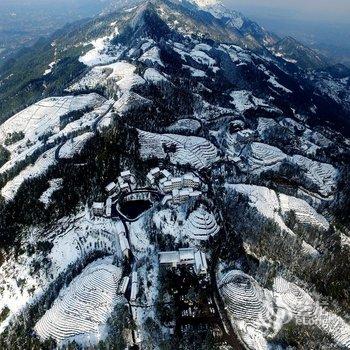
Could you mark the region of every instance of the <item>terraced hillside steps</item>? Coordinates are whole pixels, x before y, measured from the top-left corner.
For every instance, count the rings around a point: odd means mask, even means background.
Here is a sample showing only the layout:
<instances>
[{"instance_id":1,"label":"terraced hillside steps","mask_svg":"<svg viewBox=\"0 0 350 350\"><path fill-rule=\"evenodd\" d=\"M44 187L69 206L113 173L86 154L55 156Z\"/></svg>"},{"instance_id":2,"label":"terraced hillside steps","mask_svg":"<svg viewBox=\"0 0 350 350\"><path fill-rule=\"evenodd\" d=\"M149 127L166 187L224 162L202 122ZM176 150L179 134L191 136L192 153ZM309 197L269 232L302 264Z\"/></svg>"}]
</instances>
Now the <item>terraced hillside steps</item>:
<instances>
[{"instance_id":1,"label":"terraced hillside steps","mask_svg":"<svg viewBox=\"0 0 350 350\"><path fill-rule=\"evenodd\" d=\"M274 165L282 161L287 157L285 153L280 150L279 148L262 143L257 142L253 142L250 146L250 151L252 156L254 160L252 161L258 165L265 166L269 166Z\"/></svg>"},{"instance_id":2,"label":"terraced hillside steps","mask_svg":"<svg viewBox=\"0 0 350 350\"><path fill-rule=\"evenodd\" d=\"M238 270L231 270L225 274L219 281L218 285L229 316L241 335L241 337L249 349L254 350L258 349L265 350L270 349L267 340L276 336L282 328L292 320L296 321L302 327L312 324L331 337L341 348L350 349L350 325L340 317L324 308L307 292L294 283L288 281L284 278L278 275L274 280L272 290L262 288L254 278Z\"/></svg>"},{"instance_id":3,"label":"terraced hillside steps","mask_svg":"<svg viewBox=\"0 0 350 350\"><path fill-rule=\"evenodd\" d=\"M108 318L116 303L122 303L125 298L117 293L122 273L121 268L112 265L112 258L105 258L96 261L87 266L80 275L73 279L69 286L62 290L52 306L37 323L34 329L41 339L45 339L52 338L59 342L75 336L85 336L89 339L94 339L99 340L101 336L101 327L106 324Z\"/></svg>"},{"instance_id":4,"label":"terraced hillside steps","mask_svg":"<svg viewBox=\"0 0 350 350\"><path fill-rule=\"evenodd\" d=\"M347 323L340 317L320 306L318 302L314 301L308 293L298 286L290 282L279 276L280 277L275 278L273 287L276 300L276 304L280 307L285 309L290 312L293 318L298 320L303 324L313 324L334 339L335 342L342 348L350 349L350 325Z\"/></svg>"},{"instance_id":5,"label":"terraced hillside steps","mask_svg":"<svg viewBox=\"0 0 350 350\"><path fill-rule=\"evenodd\" d=\"M220 229L213 214L208 212L203 206L201 206L191 213L186 221L185 226L184 224L183 232L193 239L202 240L208 240L210 237L215 235Z\"/></svg>"},{"instance_id":6,"label":"terraced hillside steps","mask_svg":"<svg viewBox=\"0 0 350 350\"><path fill-rule=\"evenodd\" d=\"M261 289L250 276L244 275L238 271L231 271L227 274L226 274L220 282L220 288L224 299L228 301L228 309L234 318L249 320L254 323L256 319L266 312L266 309L263 303L263 295Z\"/></svg>"},{"instance_id":7,"label":"terraced hillside steps","mask_svg":"<svg viewBox=\"0 0 350 350\"><path fill-rule=\"evenodd\" d=\"M322 196L327 197L333 194L336 187L336 179L339 172L330 164L322 163L315 161L303 156L297 155L292 156L292 161L301 167L302 170L304 171L307 178L318 187L318 191Z\"/></svg>"},{"instance_id":8,"label":"terraced hillside steps","mask_svg":"<svg viewBox=\"0 0 350 350\"><path fill-rule=\"evenodd\" d=\"M216 161L218 153L216 147L209 141L201 137L189 136L185 136L174 134L157 134L139 130L139 139L141 146L140 154L143 159L148 159L154 157L160 159L165 159L168 153L171 161L174 165L178 163L183 165L188 164L199 170L200 170L209 166ZM168 152L165 151L164 147L168 148Z\"/></svg>"},{"instance_id":9,"label":"terraced hillside steps","mask_svg":"<svg viewBox=\"0 0 350 350\"><path fill-rule=\"evenodd\" d=\"M329 228L329 222L305 201L295 197L277 193L273 190L266 187L253 185L241 184L233 184L231 185L226 185L228 192L232 191L246 195L249 199L249 205L256 208L264 217L274 220L280 227L283 230L295 238L295 233L289 228L287 226L284 220L287 213L293 210L296 215L296 220L300 223L304 223L326 230ZM304 240L302 243L302 248L307 255L318 256L318 251Z\"/></svg>"},{"instance_id":10,"label":"terraced hillside steps","mask_svg":"<svg viewBox=\"0 0 350 350\"><path fill-rule=\"evenodd\" d=\"M219 283L219 288L227 309L228 314L232 321L237 327L245 344L251 349L267 350L268 346L262 329L269 329L275 327L268 322L272 319L273 310L269 302L269 299L265 292L252 277L237 270L233 270L225 274Z\"/></svg>"}]
</instances>

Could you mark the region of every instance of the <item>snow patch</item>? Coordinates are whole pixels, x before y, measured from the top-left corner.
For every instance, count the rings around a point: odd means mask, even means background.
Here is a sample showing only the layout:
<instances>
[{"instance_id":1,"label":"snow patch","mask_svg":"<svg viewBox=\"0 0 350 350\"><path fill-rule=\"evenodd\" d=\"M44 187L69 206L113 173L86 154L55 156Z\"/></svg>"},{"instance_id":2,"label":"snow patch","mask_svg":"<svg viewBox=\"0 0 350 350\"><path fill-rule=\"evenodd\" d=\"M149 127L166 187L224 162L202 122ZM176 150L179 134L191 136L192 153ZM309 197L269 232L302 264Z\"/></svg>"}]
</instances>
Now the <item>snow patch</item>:
<instances>
[{"instance_id":1,"label":"snow patch","mask_svg":"<svg viewBox=\"0 0 350 350\"><path fill-rule=\"evenodd\" d=\"M51 197L53 194L55 192L61 188L63 183L63 179L59 178L57 179L55 179L49 180L49 188L43 192L39 199L39 201L46 205L45 206L47 208L51 201Z\"/></svg>"}]
</instances>

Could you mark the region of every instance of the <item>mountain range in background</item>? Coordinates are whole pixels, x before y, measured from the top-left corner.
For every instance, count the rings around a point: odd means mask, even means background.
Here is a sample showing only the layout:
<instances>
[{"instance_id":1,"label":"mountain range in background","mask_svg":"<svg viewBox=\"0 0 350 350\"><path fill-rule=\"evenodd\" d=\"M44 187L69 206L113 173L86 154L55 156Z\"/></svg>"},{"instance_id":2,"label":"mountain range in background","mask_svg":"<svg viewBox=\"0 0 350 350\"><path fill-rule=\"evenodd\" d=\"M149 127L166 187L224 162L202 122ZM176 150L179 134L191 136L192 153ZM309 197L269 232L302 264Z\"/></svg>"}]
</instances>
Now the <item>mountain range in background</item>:
<instances>
[{"instance_id":1,"label":"mountain range in background","mask_svg":"<svg viewBox=\"0 0 350 350\"><path fill-rule=\"evenodd\" d=\"M350 62L350 19L345 17L346 9L343 17L339 18L331 14L327 17L326 13L320 18L316 15L308 15L296 10L288 10L282 6L268 6L261 4L256 4L252 5L249 1L245 3L241 1L235 2L233 6L231 1L225 1L226 7L234 6L245 14L281 37L286 37L291 36L313 49L317 50L333 62L343 63L349 66Z\"/></svg>"},{"instance_id":2,"label":"mountain range in background","mask_svg":"<svg viewBox=\"0 0 350 350\"><path fill-rule=\"evenodd\" d=\"M66 24L85 18L94 16L102 11L106 5L106 0L90 0L78 1L62 0L58 1L38 0L27 0L23 1L13 0L1 0L0 5L0 63L17 50L26 46L30 46L41 37L46 37Z\"/></svg>"},{"instance_id":3,"label":"mountain range in background","mask_svg":"<svg viewBox=\"0 0 350 350\"><path fill-rule=\"evenodd\" d=\"M117 8L128 2L121 0L98 0L76 1L63 0L55 2L45 0L19 1L5 0L0 3L0 64L18 49L32 44L40 37L48 35L65 24L86 18ZM293 37L316 51L331 63L342 63L346 65L350 64L350 24L310 21L296 19L292 16L288 17L288 12L259 6L239 5L243 12L274 33L278 34L280 38ZM226 6L230 9L231 3L227 2Z\"/></svg>"}]
</instances>

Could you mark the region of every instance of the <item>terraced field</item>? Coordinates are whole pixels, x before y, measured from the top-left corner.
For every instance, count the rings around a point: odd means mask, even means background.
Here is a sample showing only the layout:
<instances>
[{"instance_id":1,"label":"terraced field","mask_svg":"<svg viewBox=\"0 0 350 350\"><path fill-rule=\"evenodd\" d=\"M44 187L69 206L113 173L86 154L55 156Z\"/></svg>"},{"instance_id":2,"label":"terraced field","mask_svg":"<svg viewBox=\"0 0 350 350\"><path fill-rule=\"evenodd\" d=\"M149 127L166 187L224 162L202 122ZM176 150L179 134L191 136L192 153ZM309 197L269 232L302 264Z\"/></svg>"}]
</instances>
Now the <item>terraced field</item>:
<instances>
[{"instance_id":1,"label":"terraced field","mask_svg":"<svg viewBox=\"0 0 350 350\"><path fill-rule=\"evenodd\" d=\"M88 109L94 109L103 106L105 99L97 94L89 94L87 95L75 96L55 97L44 99L20 112L15 115L0 126L0 144L4 144L11 154L11 158L0 170L2 172L8 170L17 162L32 154L36 150L43 145L42 138L46 136L49 143L52 134L52 141L62 136L67 134L68 129L64 130L65 128L61 130L61 126L62 119L70 113L78 113ZM13 142L6 143L15 133L22 135ZM79 119L85 119L83 114ZM70 127L69 123L66 127Z\"/></svg>"},{"instance_id":2,"label":"terraced field","mask_svg":"<svg viewBox=\"0 0 350 350\"><path fill-rule=\"evenodd\" d=\"M303 156L297 155L292 156L292 161L300 167L310 181L317 186L319 193L324 196L327 197L333 194L336 188L336 180L338 172L332 165L324 163L317 162Z\"/></svg>"},{"instance_id":3,"label":"terraced field","mask_svg":"<svg viewBox=\"0 0 350 350\"><path fill-rule=\"evenodd\" d=\"M169 154L171 162L174 164L178 163L183 165L188 164L199 170L209 166L217 159L217 149L211 142L203 138L192 136L185 136L173 134L157 134L139 130L139 139L141 146L140 154L143 159L146 159L154 157L160 159L164 159ZM168 149L168 153L164 148L164 145Z\"/></svg>"},{"instance_id":4,"label":"terraced field","mask_svg":"<svg viewBox=\"0 0 350 350\"><path fill-rule=\"evenodd\" d=\"M282 213L282 215L292 210L295 213L297 221L301 223L312 224L310 225L315 226L325 230L329 230L329 224L327 220L321 215L316 212L314 208L313 208L307 203L303 200L295 197L291 197L283 194L279 194L280 206Z\"/></svg>"},{"instance_id":5,"label":"terraced field","mask_svg":"<svg viewBox=\"0 0 350 350\"><path fill-rule=\"evenodd\" d=\"M301 326L314 325L334 339L335 342L342 348L350 348L350 326L340 317L332 313L327 311L306 292L302 288L280 276L275 277L272 291L262 288L254 278L238 270L231 270L223 276L218 285L229 315L232 321L236 326L242 339L249 348L253 350L258 349L265 350L270 349L268 342L269 336L273 336L279 332L283 326L293 320L298 322Z\"/></svg>"},{"instance_id":6,"label":"terraced field","mask_svg":"<svg viewBox=\"0 0 350 350\"><path fill-rule=\"evenodd\" d=\"M93 130L100 117L105 116L115 101L108 101L103 97L94 93L85 95L57 97L48 98L36 103L15 115L0 126L0 145L3 145L9 153L9 158L6 163L0 167L0 174L9 172L18 164L23 165L23 169L20 173L11 175L10 180L2 189L1 195L7 200L13 200L19 188L26 179L36 177L45 173L50 166L55 164L57 159L55 153L58 145L73 134L77 135L88 130ZM81 141L78 136L76 140Z\"/></svg>"},{"instance_id":7,"label":"terraced field","mask_svg":"<svg viewBox=\"0 0 350 350\"><path fill-rule=\"evenodd\" d=\"M260 170L266 170L265 168L275 165L281 162L287 158L287 155L278 148L267 144L257 142L253 142L249 147L249 163L251 166L251 170L259 171Z\"/></svg>"},{"instance_id":8,"label":"terraced field","mask_svg":"<svg viewBox=\"0 0 350 350\"><path fill-rule=\"evenodd\" d=\"M77 336L84 337L93 342L100 339L101 335L101 329L106 322L113 308L116 303L122 303L124 298L120 295L117 295L118 286L121 278L122 269L112 265L112 258L108 258L96 261L85 268L82 273L71 282L67 288L63 289L53 305L38 322L35 327L35 332L43 339L53 338L60 342Z\"/></svg>"},{"instance_id":9,"label":"terraced field","mask_svg":"<svg viewBox=\"0 0 350 350\"><path fill-rule=\"evenodd\" d=\"M252 142L248 139L244 141L238 138L238 133L231 134L226 132L226 153L233 158L239 156L243 155L246 160L247 166L246 171L258 174L264 171L271 170L278 171L278 166L284 161L298 166L298 176L306 188L311 186L309 184L316 186L311 191L320 195L326 199L331 198L335 191L337 184L338 170L330 164L319 162L298 154L290 156L285 153L280 149L274 146L260 142ZM272 123L268 119L260 118L258 128L262 131Z\"/></svg>"},{"instance_id":10,"label":"terraced field","mask_svg":"<svg viewBox=\"0 0 350 350\"><path fill-rule=\"evenodd\" d=\"M219 286L220 292L224 300L227 310L232 322L236 324L242 339L250 349L266 350L268 347L265 337L267 333L266 330L270 328L274 329L272 318L274 314L272 306L272 296L262 288L259 285L251 276L247 275L237 270L233 270L226 273L220 281Z\"/></svg>"},{"instance_id":11,"label":"terraced field","mask_svg":"<svg viewBox=\"0 0 350 350\"><path fill-rule=\"evenodd\" d=\"M346 348L350 348L350 325L338 316L325 310L319 303L315 302L311 296L301 288L293 283L291 283L281 277L277 277L274 282L273 288L277 305L282 308L285 308L290 313L291 318L299 320L303 324L313 324L332 337L339 346Z\"/></svg>"},{"instance_id":12,"label":"terraced field","mask_svg":"<svg viewBox=\"0 0 350 350\"><path fill-rule=\"evenodd\" d=\"M292 210L294 210L296 215L296 220L301 223L306 223L324 229L329 229L329 224L325 218L314 210L308 203L301 199L294 197L276 193L275 191L266 187L260 186L241 184L237 184L233 185L226 185L227 189L232 190L245 195L249 198L249 204L254 207L264 216L275 221L280 227L280 228L295 238L295 235L293 231L286 226L283 215ZM309 244L303 241L303 248L306 254L314 255L314 256L318 255L317 251Z\"/></svg>"},{"instance_id":13,"label":"terraced field","mask_svg":"<svg viewBox=\"0 0 350 350\"><path fill-rule=\"evenodd\" d=\"M195 211L191 212L183 228L183 232L191 238L198 240L208 240L210 237L215 235L220 229L213 214L208 212L202 205Z\"/></svg>"}]
</instances>

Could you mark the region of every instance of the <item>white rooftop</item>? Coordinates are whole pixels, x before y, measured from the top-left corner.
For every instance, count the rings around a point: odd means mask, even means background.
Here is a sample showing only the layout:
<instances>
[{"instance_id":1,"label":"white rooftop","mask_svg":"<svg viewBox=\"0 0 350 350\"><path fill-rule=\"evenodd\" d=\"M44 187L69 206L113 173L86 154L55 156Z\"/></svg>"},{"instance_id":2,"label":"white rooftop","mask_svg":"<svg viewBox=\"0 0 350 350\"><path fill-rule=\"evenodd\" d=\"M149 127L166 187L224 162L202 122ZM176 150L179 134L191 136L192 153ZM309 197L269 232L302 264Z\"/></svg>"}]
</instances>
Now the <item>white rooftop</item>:
<instances>
[{"instance_id":1,"label":"white rooftop","mask_svg":"<svg viewBox=\"0 0 350 350\"><path fill-rule=\"evenodd\" d=\"M154 168L150 170L150 174L154 175L160 173L160 169L161 168L158 167Z\"/></svg>"},{"instance_id":2,"label":"white rooftop","mask_svg":"<svg viewBox=\"0 0 350 350\"><path fill-rule=\"evenodd\" d=\"M126 250L130 250L130 246L128 241L126 237L126 236L123 235L119 235L120 245L122 253L123 252Z\"/></svg>"},{"instance_id":3,"label":"white rooftop","mask_svg":"<svg viewBox=\"0 0 350 350\"><path fill-rule=\"evenodd\" d=\"M195 176L193 174L189 173L186 174L182 177L185 179L195 179Z\"/></svg>"},{"instance_id":4,"label":"white rooftop","mask_svg":"<svg viewBox=\"0 0 350 350\"><path fill-rule=\"evenodd\" d=\"M112 182L108 184L105 188L107 192L109 192L113 190L116 186L115 182Z\"/></svg>"},{"instance_id":5,"label":"white rooftop","mask_svg":"<svg viewBox=\"0 0 350 350\"><path fill-rule=\"evenodd\" d=\"M102 202L94 202L92 206L94 210L95 209L104 209L104 203Z\"/></svg>"},{"instance_id":6,"label":"white rooftop","mask_svg":"<svg viewBox=\"0 0 350 350\"><path fill-rule=\"evenodd\" d=\"M138 276L136 271L133 271L132 274L132 283L137 283L138 279Z\"/></svg>"},{"instance_id":7,"label":"white rooftop","mask_svg":"<svg viewBox=\"0 0 350 350\"><path fill-rule=\"evenodd\" d=\"M180 248L179 251L180 256L180 260L189 260L194 259L194 249L192 248Z\"/></svg>"},{"instance_id":8,"label":"white rooftop","mask_svg":"<svg viewBox=\"0 0 350 350\"><path fill-rule=\"evenodd\" d=\"M128 170L121 172L120 176L122 177L122 178L131 176L131 172Z\"/></svg>"},{"instance_id":9,"label":"white rooftop","mask_svg":"<svg viewBox=\"0 0 350 350\"><path fill-rule=\"evenodd\" d=\"M173 175L167 170L165 169L160 172L167 178L169 178Z\"/></svg>"},{"instance_id":10,"label":"white rooftop","mask_svg":"<svg viewBox=\"0 0 350 350\"><path fill-rule=\"evenodd\" d=\"M182 183L183 179L180 177L175 177L171 179L171 182L174 183Z\"/></svg>"},{"instance_id":11,"label":"white rooftop","mask_svg":"<svg viewBox=\"0 0 350 350\"><path fill-rule=\"evenodd\" d=\"M159 255L159 262L164 264L169 263L179 263L180 261L180 255L178 251L169 251L167 252L161 252L157 255Z\"/></svg>"}]
</instances>

